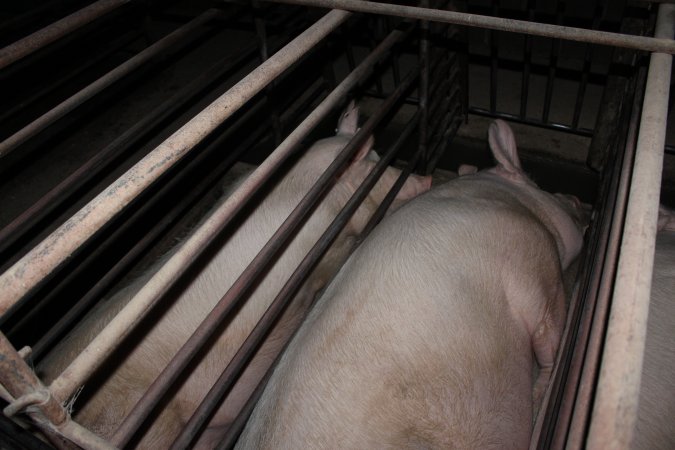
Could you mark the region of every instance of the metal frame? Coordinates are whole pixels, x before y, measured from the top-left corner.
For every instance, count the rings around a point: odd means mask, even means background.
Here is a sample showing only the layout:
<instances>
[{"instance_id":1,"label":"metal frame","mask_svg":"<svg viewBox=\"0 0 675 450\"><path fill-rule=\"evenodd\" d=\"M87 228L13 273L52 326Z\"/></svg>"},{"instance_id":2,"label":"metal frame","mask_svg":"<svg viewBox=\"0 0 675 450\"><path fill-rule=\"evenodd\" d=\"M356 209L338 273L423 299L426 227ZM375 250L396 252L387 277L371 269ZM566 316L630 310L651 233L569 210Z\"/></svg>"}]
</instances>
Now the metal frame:
<instances>
[{"instance_id":1,"label":"metal frame","mask_svg":"<svg viewBox=\"0 0 675 450\"><path fill-rule=\"evenodd\" d=\"M660 52L652 54L625 220L623 240L621 244L597 391L585 446L589 448L629 448L635 417L651 277L670 74L672 60L675 5L660 3L656 35L650 38L445 11L353 0L280 0L284 3L329 7L507 31ZM3 395L10 405L5 411L10 415L26 409L58 447L65 445L55 436L61 436L86 448L112 448L109 444L73 422L62 405L102 362L104 358L169 288L172 280L176 280L251 197L296 150L298 143L370 72L375 64L405 33L396 30L311 113L216 211L208 218L131 301L47 389L38 380L6 338L0 332L0 379L7 390ZM8 270L0 276L0 311L5 315L100 228L219 125L347 19L352 13L333 10L261 65L186 124ZM402 98L418 73L411 74L401 83L378 115L374 116L348 145L308 195L216 307L213 314L172 361L117 432L113 443L124 446L189 361L195 349L204 343L269 260L320 196L331 176L341 168L391 107ZM363 185L289 281L227 369L174 447L183 449L206 422L210 410L227 390L274 318L311 268L369 189ZM430 128L425 119L420 144L411 164L421 159L428 164L436 154L440 155L456 123L452 108ZM413 126L434 108L449 108L454 96L450 81L433 84L448 91L429 105L424 101L432 87L424 80L420 93L423 106L399 140L408 138ZM422 40L422 79L432 72L428 49ZM398 149L398 143L376 169L381 172ZM251 401L234 424L243 425ZM397 184L399 188L414 166L410 165ZM235 425L226 440L232 443L238 432ZM364 184L373 186L377 176L374 171ZM442 131L429 145L435 129Z\"/></svg>"}]
</instances>

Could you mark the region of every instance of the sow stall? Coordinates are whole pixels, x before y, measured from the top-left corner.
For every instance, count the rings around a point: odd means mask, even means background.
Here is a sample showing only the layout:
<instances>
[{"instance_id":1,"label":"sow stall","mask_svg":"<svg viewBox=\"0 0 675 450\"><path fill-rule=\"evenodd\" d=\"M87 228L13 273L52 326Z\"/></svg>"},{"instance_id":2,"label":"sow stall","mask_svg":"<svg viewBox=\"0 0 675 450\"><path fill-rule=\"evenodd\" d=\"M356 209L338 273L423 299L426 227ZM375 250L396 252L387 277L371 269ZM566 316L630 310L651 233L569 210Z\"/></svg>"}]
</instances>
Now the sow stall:
<instances>
[{"instance_id":1,"label":"sow stall","mask_svg":"<svg viewBox=\"0 0 675 450\"><path fill-rule=\"evenodd\" d=\"M4 410L0 438L10 448L133 448L177 380L194 365L194 356L218 331L317 203L333 178L373 132L383 168L391 162L403 169L402 176L365 230L373 229L410 173L431 174L438 181L452 177L460 164L491 166L485 138L488 120L501 117L513 125L526 169L544 190L574 194L593 209L572 290L566 329L550 386L534 427L531 448L629 448L637 409L659 201L673 207L673 142L666 141L675 5L670 1L458 0L392 4L350 0L287 0L271 2L205 2L69 1L3 6L0 28L0 84L4 107L0 114L0 354L0 392ZM109 442L69 417L82 385L95 390L95 373L115 361L115 350L162 302L174 283L192 277L237 221L313 140L332 135L337 116L350 99L356 98L365 117L358 133L148 390ZM374 174L357 192L295 272L175 442L174 448L191 448L275 320L377 179ZM93 308L151 267L156 273L48 387L31 370ZM223 436L221 448L231 448L260 394L263 382ZM251 173L216 210L212 207L224 189L255 166ZM179 248L158 265L156 260L173 247Z\"/></svg>"}]
</instances>

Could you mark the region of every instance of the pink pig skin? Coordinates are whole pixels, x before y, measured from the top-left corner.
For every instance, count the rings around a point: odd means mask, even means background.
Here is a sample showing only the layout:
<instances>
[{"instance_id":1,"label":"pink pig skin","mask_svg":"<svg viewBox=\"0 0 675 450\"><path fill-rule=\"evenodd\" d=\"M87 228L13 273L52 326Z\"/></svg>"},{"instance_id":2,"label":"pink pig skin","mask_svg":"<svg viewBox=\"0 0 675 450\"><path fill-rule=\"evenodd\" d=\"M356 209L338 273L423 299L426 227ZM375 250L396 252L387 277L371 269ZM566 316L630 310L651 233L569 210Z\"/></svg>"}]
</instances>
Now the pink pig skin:
<instances>
[{"instance_id":1,"label":"pink pig skin","mask_svg":"<svg viewBox=\"0 0 675 450\"><path fill-rule=\"evenodd\" d=\"M237 444L238 449L296 449L317 448L376 449L422 448L464 449L522 449L528 447L534 414L550 376L565 320L565 295L560 272L578 255L583 243L580 228L567 212L576 205L539 190L521 169L511 129L499 120L489 130L490 145L499 163L494 169L463 175L418 197L384 220L352 255L318 301L283 356ZM535 363L540 370L534 380Z\"/></svg>"},{"instance_id":2,"label":"pink pig skin","mask_svg":"<svg viewBox=\"0 0 675 450\"><path fill-rule=\"evenodd\" d=\"M316 142L241 225L194 279L172 296L170 308L147 323L142 342L116 356L117 363L105 368L107 375L98 389L83 393L83 400L74 403L74 419L108 439L145 390L276 230L319 177L357 131L358 110L352 102L340 119L336 136ZM331 188L315 211L254 290L251 296L178 390L136 448L167 449L179 432L295 268L347 201L378 159L372 150L372 137L360 150L352 163ZM380 180L304 285L215 416L214 426L206 430L197 447L213 449L223 428L233 419L290 334L299 317L330 278L351 249L370 216L401 172L389 167ZM94 310L38 367L38 372L49 383L149 278L148 274ZM410 198L429 189L431 178L412 176L404 185L391 208L396 208Z\"/></svg>"}]
</instances>

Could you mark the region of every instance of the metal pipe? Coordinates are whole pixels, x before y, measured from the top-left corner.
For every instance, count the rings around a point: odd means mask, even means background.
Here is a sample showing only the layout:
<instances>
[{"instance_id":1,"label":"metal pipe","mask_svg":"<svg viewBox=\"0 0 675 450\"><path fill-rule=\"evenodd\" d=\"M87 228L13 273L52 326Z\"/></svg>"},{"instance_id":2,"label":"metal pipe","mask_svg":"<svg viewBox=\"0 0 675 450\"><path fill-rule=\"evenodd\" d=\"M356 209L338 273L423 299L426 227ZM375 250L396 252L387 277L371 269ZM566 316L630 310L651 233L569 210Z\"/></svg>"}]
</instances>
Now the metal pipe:
<instances>
[{"instance_id":1,"label":"metal pipe","mask_svg":"<svg viewBox=\"0 0 675 450\"><path fill-rule=\"evenodd\" d=\"M572 128L578 128L580 117L589 76L591 68L591 63L593 48L590 44L586 44L584 59L581 78L578 89L574 110L572 124ZM592 25L592 29L597 30L600 26L600 22L604 12L605 6L602 1L596 0L594 10ZM607 4L610 0L606 0Z\"/></svg>"},{"instance_id":2,"label":"metal pipe","mask_svg":"<svg viewBox=\"0 0 675 450\"><path fill-rule=\"evenodd\" d=\"M27 36L12 44L0 49L0 70L5 67L64 36L125 4L130 2L130 0L100 0L59 20L50 25Z\"/></svg>"},{"instance_id":3,"label":"metal pipe","mask_svg":"<svg viewBox=\"0 0 675 450\"><path fill-rule=\"evenodd\" d=\"M417 7L372 2L363 0L268 0L274 2L346 10L350 11L404 17L414 19L434 21L504 31L515 32L574 41L629 48L654 52L675 53L675 43L672 39L637 36L572 27L547 24L449 11L436 10Z\"/></svg>"},{"instance_id":4,"label":"metal pipe","mask_svg":"<svg viewBox=\"0 0 675 450\"><path fill-rule=\"evenodd\" d=\"M558 59L562 42L558 39L554 39L551 43L551 50L549 60L549 66L545 92L543 111L542 118L542 122L546 123L549 121L549 117L556 73L558 63ZM565 1L558 0L556 8L556 19L557 25L561 25L563 21L563 15L565 8Z\"/></svg>"},{"instance_id":5,"label":"metal pipe","mask_svg":"<svg viewBox=\"0 0 675 450\"><path fill-rule=\"evenodd\" d=\"M72 422L68 413L61 404L40 381L35 374L13 347L4 334L0 332L0 383L14 399L3 411L6 416L11 416L20 412L24 412L32 419L34 424L44 432L49 437L53 434L62 436L75 443L86 448L96 450L112 450L112 446L91 432Z\"/></svg>"},{"instance_id":6,"label":"metal pipe","mask_svg":"<svg viewBox=\"0 0 675 450\"><path fill-rule=\"evenodd\" d=\"M424 20L419 23L420 34L418 63L420 67L420 77L418 90L419 94L419 103L418 108L420 115L418 137L418 146L426 165L428 138L428 99L430 71L430 43L429 45L430 23ZM430 4L430 0L419 0L420 7L429 8ZM426 173L426 166L424 170Z\"/></svg>"},{"instance_id":7,"label":"metal pipe","mask_svg":"<svg viewBox=\"0 0 675 450\"><path fill-rule=\"evenodd\" d=\"M53 108L4 140L0 144L0 158L4 157L25 142L52 124L114 83L127 76L152 59L160 55L164 52L174 50L181 41L212 19L222 14L220 10L210 9L191 21L129 59L67 99L63 101Z\"/></svg>"},{"instance_id":8,"label":"metal pipe","mask_svg":"<svg viewBox=\"0 0 675 450\"><path fill-rule=\"evenodd\" d=\"M635 157L635 151L646 76L646 68L640 68L637 78L631 116L626 138L626 146L622 161L615 162L621 166L615 169L617 174L608 191L615 192L605 209L606 219L598 241L607 243L598 247L599 254L593 263L593 270L590 284L595 300L584 308L577 339L566 383L571 385L561 402L559 417L559 424L563 419L564 433L557 425L552 448L562 449L565 444L575 448L583 447L588 429L588 419L591 413L590 407L597 379L613 285L616 273L621 236L625 219L629 185Z\"/></svg>"},{"instance_id":9,"label":"metal pipe","mask_svg":"<svg viewBox=\"0 0 675 450\"><path fill-rule=\"evenodd\" d=\"M170 450L177 450L187 448L195 437L200 433L209 418L238 378L269 332L309 275L332 244L384 172L391 161L414 131L420 116L419 110L409 122L390 149L377 163L305 257L276 296L261 318L192 416L172 445Z\"/></svg>"},{"instance_id":10,"label":"metal pipe","mask_svg":"<svg viewBox=\"0 0 675 450\"><path fill-rule=\"evenodd\" d=\"M59 79L39 89L32 89L29 96L21 98L20 102L9 107L0 113L0 122L4 122L40 99L44 98L47 94L54 93L58 88L71 82L85 72L103 61L109 60L110 56L120 51L139 38L143 34L140 32L135 32L134 34L126 35L114 42L112 46L104 51L88 59L69 72Z\"/></svg>"},{"instance_id":11,"label":"metal pipe","mask_svg":"<svg viewBox=\"0 0 675 450\"><path fill-rule=\"evenodd\" d=\"M252 56L255 51L255 44L249 44L240 55L233 57L229 56L220 60L202 75L180 90L174 95L166 100L159 106L145 115L135 124L107 145L71 174L48 192L10 223L0 230L0 254L4 253L26 234L33 233L35 225L56 209L63 205L76 191L106 170L137 142L154 130L157 126L208 88L212 82L239 65Z\"/></svg>"},{"instance_id":12,"label":"metal pipe","mask_svg":"<svg viewBox=\"0 0 675 450\"><path fill-rule=\"evenodd\" d=\"M352 14L342 11L331 11L222 95L135 165L2 275L0 279L0 314L4 314L7 310L73 253L81 245L147 187L187 153L200 141L256 94L268 83L289 67L317 43L348 18ZM79 364L56 380L56 389L62 399L72 394L73 382L79 383L88 370ZM174 264L184 265L187 260L192 261L197 254L196 249L186 250L165 266L167 271L180 271ZM144 305L132 313L139 317L162 292L151 293L151 289L142 289L138 296L145 298ZM122 322L115 322L121 327L117 332L105 333L100 338L117 340L128 331L130 324L121 325ZM92 354L96 366L106 354L91 348L81 356L86 360ZM241 201L240 195L232 195L233 202ZM214 225L209 221L204 228L208 229ZM248 186L255 185L255 177Z\"/></svg>"},{"instance_id":13,"label":"metal pipe","mask_svg":"<svg viewBox=\"0 0 675 450\"><path fill-rule=\"evenodd\" d=\"M521 84L520 113L520 118L525 119L527 114L527 104L530 82L529 84L532 51L532 38L528 33L524 36L523 59L523 68ZM533 22L534 18L534 4L535 0L527 0L525 5L528 15L529 22Z\"/></svg>"},{"instance_id":14,"label":"metal pipe","mask_svg":"<svg viewBox=\"0 0 675 450\"><path fill-rule=\"evenodd\" d=\"M52 385L52 389L60 399L68 398L99 364L121 339L171 285L173 280L177 279L197 257L205 246L219 233L243 206L244 200L254 195L282 164L295 152L295 148L330 111L335 108L348 92L369 74L374 64L390 47L407 33L395 31L370 55L349 75L341 83L232 194L183 244L180 250L168 259L148 284L142 288L139 292L90 345ZM302 34L296 41L302 42L306 39ZM148 285L156 285L154 289Z\"/></svg>"},{"instance_id":15,"label":"metal pipe","mask_svg":"<svg viewBox=\"0 0 675 450\"><path fill-rule=\"evenodd\" d=\"M63 336L67 330L71 328L72 323L80 318L110 285L134 262L173 224L191 208L199 198L203 197L206 193L236 161L242 153L258 141L268 129L262 125L233 151L223 157L221 162L215 167L171 210L162 216L160 221L155 224L142 239L138 242L64 315L43 335L32 348L32 362L38 362L43 353L50 348L55 340ZM222 144L238 129L265 106L265 102L260 102L251 109L233 126L201 152L190 165L195 166L200 165L206 158L210 156L213 149L222 148ZM185 181L183 174L189 177L191 173L186 169L177 176L172 178L163 189L165 192L173 189L180 183ZM148 207L144 205L126 222L135 221L147 212ZM116 238L112 237L108 241L115 242Z\"/></svg>"},{"instance_id":16,"label":"metal pipe","mask_svg":"<svg viewBox=\"0 0 675 450\"><path fill-rule=\"evenodd\" d=\"M372 117L365 123L334 160L292 212L214 307L208 315L148 389L136 404L115 433L111 441L121 447L125 445L161 400L163 396L198 352L232 311L244 300L257 279L269 266L289 239L293 237L297 229L329 187L332 181L339 171L344 169L346 165L371 134L373 130L410 86L417 76L417 72L412 72Z\"/></svg>"},{"instance_id":17,"label":"metal pipe","mask_svg":"<svg viewBox=\"0 0 675 450\"><path fill-rule=\"evenodd\" d=\"M611 448L619 449L629 448L632 439L636 418L650 294L661 178L662 172L672 56L655 52L651 57L637 147L618 266L598 382L587 442L589 450ZM675 29L675 5L661 4L658 11L655 37L672 39Z\"/></svg>"}]
</instances>

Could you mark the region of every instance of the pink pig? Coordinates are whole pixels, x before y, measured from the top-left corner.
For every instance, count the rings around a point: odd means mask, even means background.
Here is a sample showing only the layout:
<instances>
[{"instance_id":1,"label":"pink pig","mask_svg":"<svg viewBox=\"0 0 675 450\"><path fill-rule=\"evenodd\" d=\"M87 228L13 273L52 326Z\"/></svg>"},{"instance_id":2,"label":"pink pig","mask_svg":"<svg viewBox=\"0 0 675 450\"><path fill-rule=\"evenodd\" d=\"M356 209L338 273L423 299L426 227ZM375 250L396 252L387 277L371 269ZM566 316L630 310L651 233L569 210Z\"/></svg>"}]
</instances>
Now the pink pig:
<instances>
[{"instance_id":1,"label":"pink pig","mask_svg":"<svg viewBox=\"0 0 675 450\"><path fill-rule=\"evenodd\" d=\"M369 448L432 448L527 449L535 410L548 382L565 321L565 297L561 273L582 249L582 231L569 214L577 205L539 190L521 169L512 130L500 119L489 127L489 141L498 166L473 174L471 170L415 199L384 220L352 255L319 300L282 357L236 446L240 449ZM535 362L539 369L535 380Z\"/></svg>"},{"instance_id":2,"label":"pink pig","mask_svg":"<svg viewBox=\"0 0 675 450\"><path fill-rule=\"evenodd\" d=\"M83 392L83 402L74 402L75 419L105 438L109 438L142 394L268 240L306 193L357 131L358 110L352 102L340 119L336 136L316 142L240 225L200 272L182 289L175 290L169 307L147 324L142 341L133 343L106 368L101 384ZM254 290L250 297L165 407L140 442L139 448L155 449L168 448L190 416L296 267L373 167L378 158L372 150L372 137L360 150L352 163L340 176L311 216ZM207 429L198 445L212 448L219 436L219 430L232 420L271 363L290 333L302 312L313 300L315 295L327 282L347 256L367 221L401 172L390 166L302 288L215 416L215 426ZM38 366L38 372L49 383L149 278L149 273L112 299L103 302ZM431 178L412 176L404 185L392 207L396 208L410 198L429 189Z\"/></svg>"}]
</instances>

